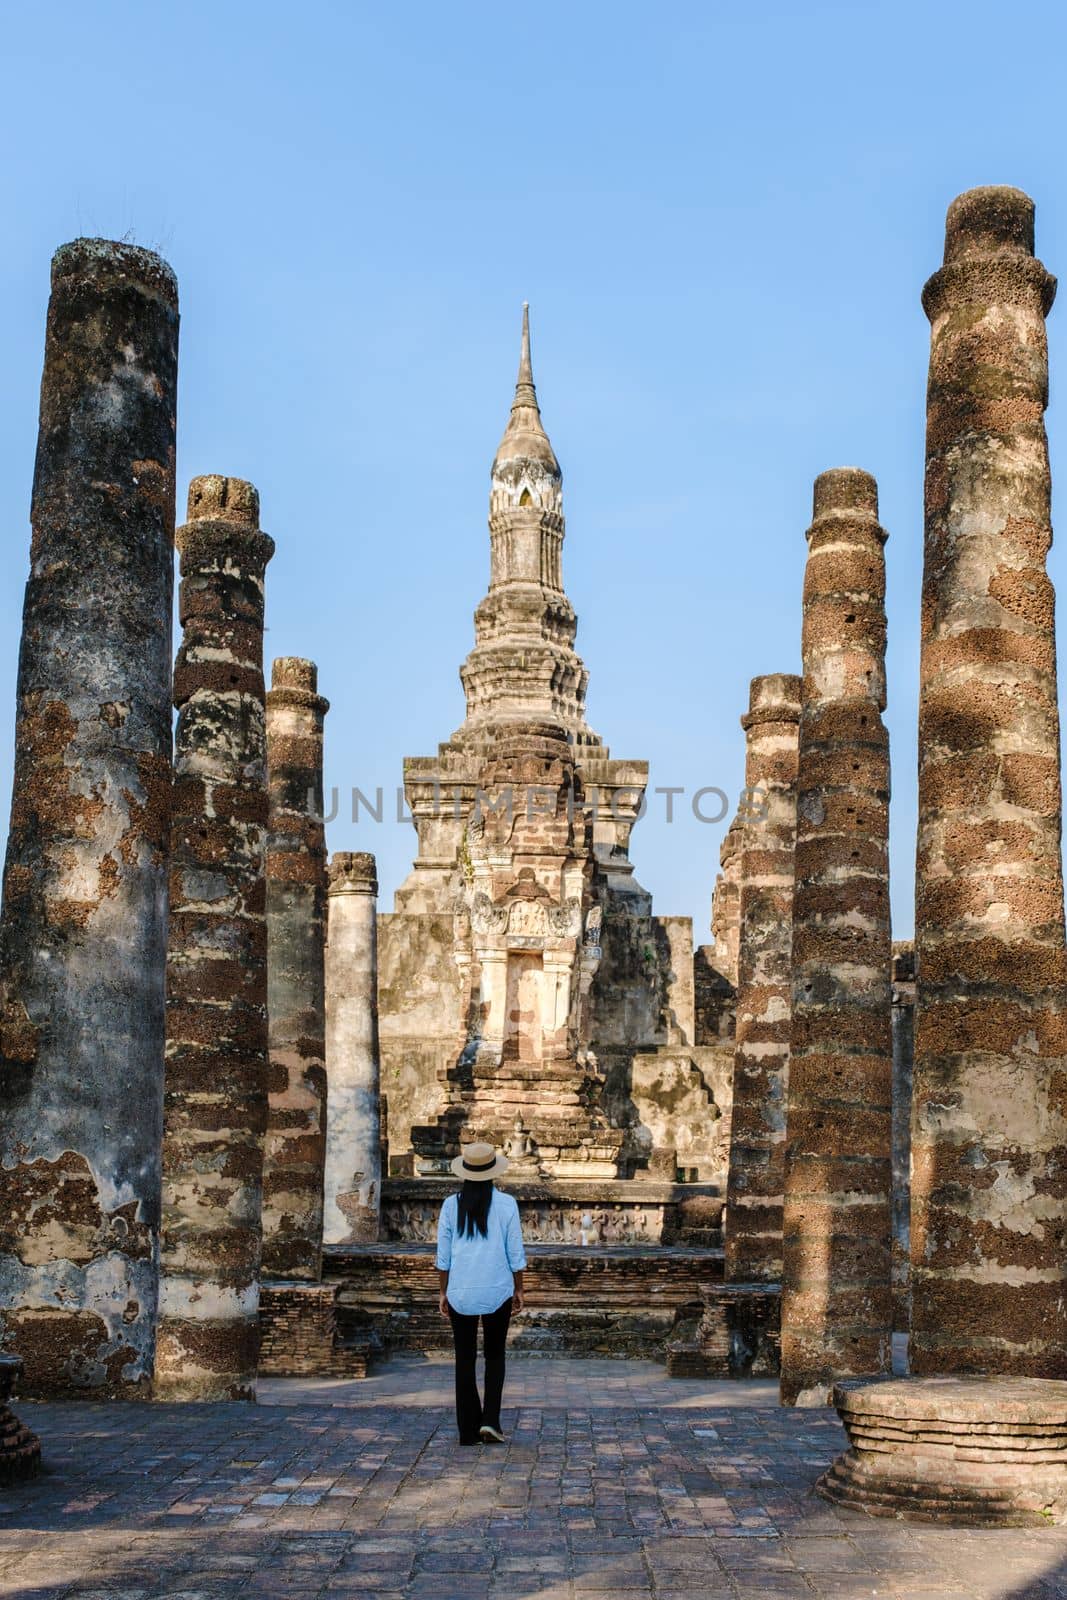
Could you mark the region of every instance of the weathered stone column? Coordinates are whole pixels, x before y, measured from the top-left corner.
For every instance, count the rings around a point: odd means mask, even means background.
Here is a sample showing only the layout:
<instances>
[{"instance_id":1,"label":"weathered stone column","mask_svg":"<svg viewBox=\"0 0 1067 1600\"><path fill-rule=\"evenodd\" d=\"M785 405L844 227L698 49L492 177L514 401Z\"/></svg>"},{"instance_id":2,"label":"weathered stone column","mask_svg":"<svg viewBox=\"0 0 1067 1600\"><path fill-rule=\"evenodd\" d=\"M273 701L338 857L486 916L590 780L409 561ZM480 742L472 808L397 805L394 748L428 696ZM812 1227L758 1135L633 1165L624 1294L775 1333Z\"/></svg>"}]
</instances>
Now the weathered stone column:
<instances>
[{"instance_id":1,"label":"weathered stone column","mask_svg":"<svg viewBox=\"0 0 1067 1600\"><path fill-rule=\"evenodd\" d=\"M381 1176L380 1127L380 1065L378 1027L376 915L377 877L373 854L337 852L329 862L328 937L326 952L326 1059L328 1083L324 1237L326 1243L376 1242L379 1229Z\"/></svg>"},{"instance_id":2,"label":"weathered stone column","mask_svg":"<svg viewBox=\"0 0 1067 1600\"><path fill-rule=\"evenodd\" d=\"M982 1372L1049 1377L1067 1374L1067 1032L1054 596L1045 565L1050 542L1050 477L1043 414L1047 398L1046 318L1056 284L1034 255L1034 204L1017 189L986 187L961 195L948 210L944 266L927 282L922 301L931 323L921 664L916 932L917 986L912 1145L912 1370L917 1373Z\"/></svg>"},{"instance_id":3,"label":"weathered stone column","mask_svg":"<svg viewBox=\"0 0 1067 1600\"><path fill-rule=\"evenodd\" d=\"M896 941L893 946L892 999L893 1082L892 1089L892 1158L893 1180L892 1212L893 1226L892 1254L893 1264L894 1332L907 1333L910 1327L910 1169L915 990L914 945L912 941Z\"/></svg>"},{"instance_id":4,"label":"weathered stone column","mask_svg":"<svg viewBox=\"0 0 1067 1600\"><path fill-rule=\"evenodd\" d=\"M268 946L269 1105L263 1180L263 1272L284 1278L316 1280L320 1276L326 1122L324 958L326 911L326 858L323 801L323 722L329 703L317 693L317 669L313 661L282 657L273 662L272 687L266 697L267 758L270 813L266 863L266 906Z\"/></svg>"},{"instance_id":5,"label":"weathered stone column","mask_svg":"<svg viewBox=\"0 0 1067 1600\"><path fill-rule=\"evenodd\" d=\"M742 821L739 813L734 816L720 846L720 871L716 878L712 895L711 931L714 941L712 957L714 968L736 988L738 973L739 906Z\"/></svg>"},{"instance_id":6,"label":"weathered stone column","mask_svg":"<svg viewBox=\"0 0 1067 1600\"><path fill-rule=\"evenodd\" d=\"M178 316L176 283L169 267L154 253L120 243L82 239L62 247L53 259L31 516L33 529L18 675L14 780L0 945L0 1344L23 1359L27 1394L91 1390L103 1396L140 1392L151 1378L157 1295L167 857L170 792L172 555Z\"/></svg>"},{"instance_id":7,"label":"weathered stone column","mask_svg":"<svg viewBox=\"0 0 1067 1600\"><path fill-rule=\"evenodd\" d=\"M175 537L181 556L180 618L184 633L175 668L176 741L167 991L167 1044L164 1117L162 1277L155 1377L160 1398L217 1399L253 1396L257 1357L263 1149L267 1109L266 941L264 859L268 815L263 672L264 571L275 544L259 527L259 498L251 483L212 474L191 481L187 521Z\"/></svg>"},{"instance_id":8,"label":"weathered stone column","mask_svg":"<svg viewBox=\"0 0 1067 1600\"><path fill-rule=\"evenodd\" d=\"M792 994L791 949L796 819L796 790L801 680L795 675L774 674L752 679L749 711L740 719L747 736L745 782L749 800L741 832L737 1000L732 1109L725 1234L725 1272L728 1282L768 1282L781 1280L783 1171Z\"/></svg>"},{"instance_id":9,"label":"weathered stone column","mask_svg":"<svg viewBox=\"0 0 1067 1600\"><path fill-rule=\"evenodd\" d=\"M885 706L885 533L877 521L877 485L866 472L847 468L823 473L816 481L804 590L803 685L797 795L796 880L793 931L793 1020L786 1151L781 1391L784 1403L824 1404L834 1379L891 1371L891 956L888 875L889 749L881 714Z\"/></svg>"}]
</instances>

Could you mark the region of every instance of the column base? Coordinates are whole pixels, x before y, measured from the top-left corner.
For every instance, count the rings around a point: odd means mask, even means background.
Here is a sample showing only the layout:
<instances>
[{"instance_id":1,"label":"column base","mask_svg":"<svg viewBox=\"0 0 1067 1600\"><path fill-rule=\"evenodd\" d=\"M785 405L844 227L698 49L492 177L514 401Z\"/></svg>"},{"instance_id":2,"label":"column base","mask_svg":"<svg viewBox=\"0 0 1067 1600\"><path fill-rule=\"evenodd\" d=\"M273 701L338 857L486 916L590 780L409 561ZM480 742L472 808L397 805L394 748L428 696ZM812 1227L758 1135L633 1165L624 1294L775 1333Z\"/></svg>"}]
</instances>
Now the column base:
<instances>
[{"instance_id":1,"label":"column base","mask_svg":"<svg viewBox=\"0 0 1067 1600\"><path fill-rule=\"evenodd\" d=\"M846 1382L835 1385L832 1399L848 1434L850 1447L818 1482L817 1491L826 1499L877 1516L972 1526L1046 1526L1067 1521L1067 1380L994 1377L942 1377Z\"/></svg>"},{"instance_id":2,"label":"column base","mask_svg":"<svg viewBox=\"0 0 1067 1600\"><path fill-rule=\"evenodd\" d=\"M7 1485L26 1480L36 1475L41 1467L41 1445L37 1437L17 1419L6 1404L12 1396L17 1379L22 1367L21 1357L0 1356L0 1485Z\"/></svg>"}]
</instances>

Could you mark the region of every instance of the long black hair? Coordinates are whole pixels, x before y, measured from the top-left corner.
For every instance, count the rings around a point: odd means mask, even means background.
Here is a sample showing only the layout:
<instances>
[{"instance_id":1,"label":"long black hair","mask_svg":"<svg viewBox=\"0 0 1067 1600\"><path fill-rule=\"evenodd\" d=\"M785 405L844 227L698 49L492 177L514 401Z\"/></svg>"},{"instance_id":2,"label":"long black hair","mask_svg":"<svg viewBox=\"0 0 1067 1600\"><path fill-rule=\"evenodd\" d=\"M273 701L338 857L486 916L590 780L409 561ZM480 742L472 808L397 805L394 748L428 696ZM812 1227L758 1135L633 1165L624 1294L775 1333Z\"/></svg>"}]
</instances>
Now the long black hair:
<instances>
[{"instance_id":1,"label":"long black hair","mask_svg":"<svg viewBox=\"0 0 1067 1600\"><path fill-rule=\"evenodd\" d=\"M472 1180L466 1179L457 1197L458 1217L458 1233L460 1237L467 1235L473 1237L476 1233L486 1238L489 1210L494 1186L491 1180Z\"/></svg>"}]
</instances>

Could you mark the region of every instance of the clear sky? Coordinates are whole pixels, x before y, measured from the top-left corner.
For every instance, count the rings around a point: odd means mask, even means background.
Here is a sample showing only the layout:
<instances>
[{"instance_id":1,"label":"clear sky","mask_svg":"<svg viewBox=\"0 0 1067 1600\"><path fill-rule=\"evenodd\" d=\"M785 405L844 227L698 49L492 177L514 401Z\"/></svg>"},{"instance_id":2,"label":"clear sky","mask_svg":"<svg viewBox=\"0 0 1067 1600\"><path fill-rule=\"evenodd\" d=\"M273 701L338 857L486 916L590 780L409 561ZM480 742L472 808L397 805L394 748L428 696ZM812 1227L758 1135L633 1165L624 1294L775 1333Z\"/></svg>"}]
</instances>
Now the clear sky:
<instances>
[{"instance_id":1,"label":"clear sky","mask_svg":"<svg viewBox=\"0 0 1067 1600\"><path fill-rule=\"evenodd\" d=\"M178 510L191 475L214 471L253 479L278 552L269 570L267 655L312 655L328 698L327 782L394 794L404 754L431 754L463 718L458 672L488 575L487 472L507 415L517 359L521 301L530 299L541 410L566 476L564 571L590 676L589 719L618 756L650 758L653 785L739 789L744 748L738 724L752 674L798 670L801 586L813 476L830 465L859 464L877 475L888 532L895 933L911 932L924 395L928 332L918 295L941 258L945 206L958 191L982 183L1016 183L1038 201L1038 254L1067 273L1067 172L1062 98L1067 15L1059 4L895 3L632 4L627 0L542 0L535 6L173 0L4 2L0 53L0 203L6 226L0 285L0 809L6 819L17 651L50 253L77 234L125 237L161 249L178 272L182 305ZM692 915L704 939L722 830L656 798L632 839L637 871L663 912ZM410 824L352 825L341 810L329 846L376 851L386 908L414 853ZM1053 470L1067 475L1059 384L1067 381L1067 309L1051 315ZM1050 565L1062 595L1067 567L1061 544Z\"/></svg>"}]
</instances>

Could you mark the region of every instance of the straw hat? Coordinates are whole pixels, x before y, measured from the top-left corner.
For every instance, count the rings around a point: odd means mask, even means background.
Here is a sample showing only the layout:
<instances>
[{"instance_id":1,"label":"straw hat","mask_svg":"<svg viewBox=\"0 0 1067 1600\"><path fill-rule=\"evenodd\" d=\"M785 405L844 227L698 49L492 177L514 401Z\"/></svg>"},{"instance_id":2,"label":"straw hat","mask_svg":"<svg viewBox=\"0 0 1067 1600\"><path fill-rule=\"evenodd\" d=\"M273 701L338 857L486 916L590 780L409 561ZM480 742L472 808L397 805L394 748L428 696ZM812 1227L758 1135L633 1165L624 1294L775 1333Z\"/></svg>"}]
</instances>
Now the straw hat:
<instances>
[{"instance_id":1,"label":"straw hat","mask_svg":"<svg viewBox=\"0 0 1067 1600\"><path fill-rule=\"evenodd\" d=\"M451 1163L451 1171L456 1177L471 1181L485 1181L501 1175L508 1169L509 1163L505 1156L498 1153L492 1143L472 1142L463 1146L461 1153Z\"/></svg>"}]
</instances>

